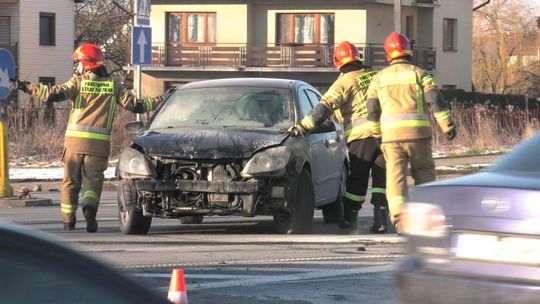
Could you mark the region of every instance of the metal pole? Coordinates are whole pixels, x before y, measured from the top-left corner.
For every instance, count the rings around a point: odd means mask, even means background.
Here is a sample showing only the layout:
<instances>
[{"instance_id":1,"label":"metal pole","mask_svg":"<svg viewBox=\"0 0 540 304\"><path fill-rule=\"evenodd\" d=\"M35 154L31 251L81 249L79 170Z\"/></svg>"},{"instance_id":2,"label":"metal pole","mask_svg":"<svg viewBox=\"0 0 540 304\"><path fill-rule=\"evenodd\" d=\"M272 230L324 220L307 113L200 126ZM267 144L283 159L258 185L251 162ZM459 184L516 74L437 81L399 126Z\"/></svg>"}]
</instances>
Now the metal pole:
<instances>
[{"instance_id":1,"label":"metal pole","mask_svg":"<svg viewBox=\"0 0 540 304\"><path fill-rule=\"evenodd\" d=\"M398 33L401 33L401 24L402 26L401 17L401 0L394 0L394 31Z\"/></svg>"},{"instance_id":2,"label":"metal pole","mask_svg":"<svg viewBox=\"0 0 540 304\"><path fill-rule=\"evenodd\" d=\"M134 77L135 79L134 84L136 87L135 89L137 100L141 100L142 94L142 90L141 69L141 65L136 65L135 68L135 73ZM136 115L136 119L137 121L141 121L141 114L137 113Z\"/></svg>"},{"instance_id":3,"label":"metal pole","mask_svg":"<svg viewBox=\"0 0 540 304\"><path fill-rule=\"evenodd\" d=\"M8 146L9 144L7 130L5 123L0 119L0 137L1 135L0 142L0 197L8 197L13 195L13 190L9 182L9 167Z\"/></svg>"}]
</instances>

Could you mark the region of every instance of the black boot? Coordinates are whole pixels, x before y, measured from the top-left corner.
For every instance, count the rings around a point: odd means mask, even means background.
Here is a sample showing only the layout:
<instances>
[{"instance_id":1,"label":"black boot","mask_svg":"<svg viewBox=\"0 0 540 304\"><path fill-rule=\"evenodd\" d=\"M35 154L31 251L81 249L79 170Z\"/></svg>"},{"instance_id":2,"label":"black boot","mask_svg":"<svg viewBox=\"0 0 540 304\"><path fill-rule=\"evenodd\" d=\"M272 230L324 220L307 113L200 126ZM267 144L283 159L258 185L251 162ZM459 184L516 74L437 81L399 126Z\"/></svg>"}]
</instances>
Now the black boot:
<instances>
[{"instance_id":1,"label":"black boot","mask_svg":"<svg viewBox=\"0 0 540 304\"><path fill-rule=\"evenodd\" d=\"M86 221L86 231L90 233L92 233L96 232L98 228L98 224L96 220L96 217L97 211L94 207L88 206L83 209L83 213Z\"/></svg>"},{"instance_id":2,"label":"black boot","mask_svg":"<svg viewBox=\"0 0 540 304\"><path fill-rule=\"evenodd\" d=\"M358 223L358 214L361 207L361 205L356 206L349 203L344 203L343 206L343 217L339 219L338 226L342 229L349 229L356 228Z\"/></svg>"},{"instance_id":3,"label":"black boot","mask_svg":"<svg viewBox=\"0 0 540 304\"><path fill-rule=\"evenodd\" d=\"M75 228L76 222L76 218L74 215L70 214L63 214L62 217L63 225L63 229L66 230L74 230Z\"/></svg>"},{"instance_id":4,"label":"black boot","mask_svg":"<svg viewBox=\"0 0 540 304\"><path fill-rule=\"evenodd\" d=\"M374 211L374 219L373 224L371 228L371 232L377 234L383 234L387 232L387 223L388 211L386 207L378 206L374 206L373 213Z\"/></svg>"}]
</instances>

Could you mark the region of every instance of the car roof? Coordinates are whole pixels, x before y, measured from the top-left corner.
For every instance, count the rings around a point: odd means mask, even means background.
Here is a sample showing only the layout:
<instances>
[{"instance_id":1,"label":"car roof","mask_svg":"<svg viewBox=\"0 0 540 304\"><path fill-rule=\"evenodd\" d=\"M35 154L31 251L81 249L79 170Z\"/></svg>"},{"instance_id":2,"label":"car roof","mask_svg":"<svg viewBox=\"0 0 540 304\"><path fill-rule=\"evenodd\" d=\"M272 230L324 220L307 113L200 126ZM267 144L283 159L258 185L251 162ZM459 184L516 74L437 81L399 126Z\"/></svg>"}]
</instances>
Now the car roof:
<instances>
[{"instance_id":1,"label":"car roof","mask_svg":"<svg viewBox=\"0 0 540 304\"><path fill-rule=\"evenodd\" d=\"M181 90L188 89L200 88L219 87L236 87L234 86L243 87L264 87L281 88L288 89L302 84L309 85L301 80L286 79L280 78L221 78L219 79L206 80L191 82L180 87Z\"/></svg>"}]
</instances>

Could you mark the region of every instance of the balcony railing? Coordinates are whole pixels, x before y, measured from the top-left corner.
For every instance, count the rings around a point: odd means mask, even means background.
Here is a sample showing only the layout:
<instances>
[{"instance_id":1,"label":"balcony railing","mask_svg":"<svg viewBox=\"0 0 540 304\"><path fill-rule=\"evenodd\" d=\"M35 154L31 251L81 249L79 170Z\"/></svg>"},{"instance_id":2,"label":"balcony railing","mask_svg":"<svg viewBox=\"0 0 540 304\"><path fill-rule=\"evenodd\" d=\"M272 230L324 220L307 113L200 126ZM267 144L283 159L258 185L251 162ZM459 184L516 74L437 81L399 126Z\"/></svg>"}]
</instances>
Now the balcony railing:
<instances>
[{"instance_id":1,"label":"balcony railing","mask_svg":"<svg viewBox=\"0 0 540 304\"><path fill-rule=\"evenodd\" d=\"M321 44L317 45L268 45L264 46L244 44L191 45L167 44L154 44L152 50L152 62L153 66L173 67L177 66L203 68L211 67L246 68L327 68L334 68L332 56L334 45ZM385 57L383 45L379 44L356 44L364 57L364 64L376 68L388 65ZM435 70L435 48L416 48L413 59L414 63L427 70Z\"/></svg>"}]
</instances>

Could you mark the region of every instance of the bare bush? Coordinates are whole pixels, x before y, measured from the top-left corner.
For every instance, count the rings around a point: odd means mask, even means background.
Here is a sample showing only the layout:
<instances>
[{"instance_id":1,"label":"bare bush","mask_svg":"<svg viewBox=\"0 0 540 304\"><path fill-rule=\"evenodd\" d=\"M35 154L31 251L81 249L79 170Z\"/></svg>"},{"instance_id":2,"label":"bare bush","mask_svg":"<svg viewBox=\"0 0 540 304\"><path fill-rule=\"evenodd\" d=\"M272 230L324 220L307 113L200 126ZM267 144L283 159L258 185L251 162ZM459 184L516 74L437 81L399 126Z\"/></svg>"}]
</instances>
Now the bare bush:
<instances>
[{"instance_id":1,"label":"bare bush","mask_svg":"<svg viewBox=\"0 0 540 304\"><path fill-rule=\"evenodd\" d=\"M66 129L69 113L69 108L55 108L56 123L50 125L45 118L45 108L37 108L30 107L26 108L9 108L6 117L9 132L10 150L10 159L14 160L31 157L37 161L41 161L60 160L64 145L64 134ZM135 114L122 110L116 113L116 118L113 124L111 147L111 158L116 158L123 148L131 141L132 135L124 131L124 124L135 119Z\"/></svg>"}]
</instances>

